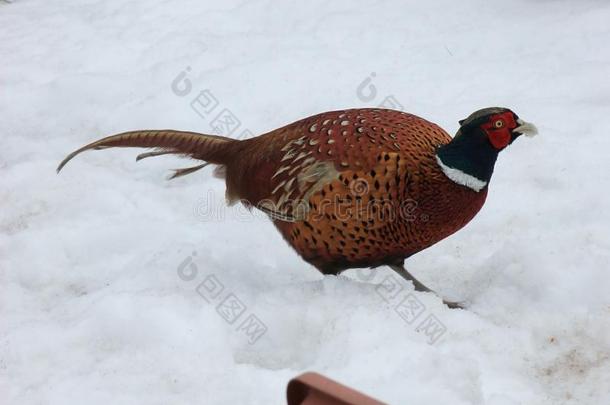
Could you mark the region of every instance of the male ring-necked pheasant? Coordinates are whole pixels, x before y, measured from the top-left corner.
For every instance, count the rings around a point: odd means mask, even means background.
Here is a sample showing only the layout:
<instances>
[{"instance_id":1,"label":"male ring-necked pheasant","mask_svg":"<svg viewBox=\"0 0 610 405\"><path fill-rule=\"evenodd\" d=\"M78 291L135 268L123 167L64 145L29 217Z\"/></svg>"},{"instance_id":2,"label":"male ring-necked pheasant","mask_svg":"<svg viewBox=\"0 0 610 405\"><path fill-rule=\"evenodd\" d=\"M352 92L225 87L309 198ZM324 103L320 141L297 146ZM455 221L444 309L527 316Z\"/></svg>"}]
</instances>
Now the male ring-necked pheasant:
<instances>
[{"instance_id":1,"label":"male ring-necked pheasant","mask_svg":"<svg viewBox=\"0 0 610 405\"><path fill-rule=\"evenodd\" d=\"M73 152L60 163L58 171L72 158L85 150L118 147L156 148L150 152L139 155L137 159L164 154L176 154L203 161L197 166L174 171L172 178L193 172L209 164L217 165L216 175L226 179L226 196L229 203L240 202L266 212L287 241L304 259L325 274L337 274L347 269L386 265L414 284L416 290L431 291L404 269L405 259L456 232L472 219L484 203L498 153L523 134L535 135L536 127L522 120L509 109L495 107L478 110L463 121L453 139L440 127L414 115L388 109L355 109L327 112L309 117L251 139L237 140L224 137L172 130L148 130L128 132L100 139ZM446 301L451 307L458 304Z\"/></svg>"}]
</instances>

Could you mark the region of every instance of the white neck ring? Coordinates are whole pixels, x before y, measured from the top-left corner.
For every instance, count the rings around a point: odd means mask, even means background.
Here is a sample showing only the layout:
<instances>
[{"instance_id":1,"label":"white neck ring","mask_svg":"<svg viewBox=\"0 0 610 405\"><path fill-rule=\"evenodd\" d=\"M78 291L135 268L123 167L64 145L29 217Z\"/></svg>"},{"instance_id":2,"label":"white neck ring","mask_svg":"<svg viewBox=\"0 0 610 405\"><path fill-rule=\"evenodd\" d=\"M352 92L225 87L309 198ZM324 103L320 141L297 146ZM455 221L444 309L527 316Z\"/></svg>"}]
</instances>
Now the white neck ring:
<instances>
[{"instance_id":1,"label":"white neck ring","mask_svg":"<svg viewBox=\"0 0 610 405\"><path fill-rule=\"evenodd\" d=\"M452 168L444 164L441 159L437 154L436 156L436 160L444 174L451 180L456 183L469 188L477 192L484 188L488 183L466 173L465 173L458 169Z\"/></svg>"}]
</instances>

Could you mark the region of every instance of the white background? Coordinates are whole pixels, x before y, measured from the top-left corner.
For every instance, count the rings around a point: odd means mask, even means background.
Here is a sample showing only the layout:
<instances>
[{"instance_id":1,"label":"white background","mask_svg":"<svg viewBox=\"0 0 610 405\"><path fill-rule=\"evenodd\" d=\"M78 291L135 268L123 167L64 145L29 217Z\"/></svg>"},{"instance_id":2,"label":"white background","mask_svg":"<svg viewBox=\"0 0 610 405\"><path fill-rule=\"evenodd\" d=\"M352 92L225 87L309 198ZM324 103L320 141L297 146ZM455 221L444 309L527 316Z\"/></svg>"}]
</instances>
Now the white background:
<instances>
[{"instance_id":1,"label":"white background","mask_svg":"<svg viewBox=\"0 0 610 405\"><path fill-rule=\"evenodd\" d=\"M286 381L305 370L315 370L392 404L610 404L609 189L610 83L608 79L610 5L602 1L407 2L301 1L44 1L0 2L0 392L6 404L174 404L283 403ZM421 281L445 295L472 301L468 310L449 310L433 295L416 293L416 298L448 328L434 346L375 291L389 270L381 268L371 281L363 282L354 270L341 277L324 277L293 253L268 220L237 207L224 210L224 185L207 169L168 183L167 170L192 164L169 156L135 163L136 150L89 152L70 163L58 177L55 167L68 152L99 137L131 129L170 128L209 132L211 117L203 119L190 108L189 102L206 87L253 133L259 134L320 111L377 105L393 94L406 110L437 123L453 134L458 121L480 107L505 106L540 127L538 138L520 139L499 157L486 206L467 228L406 262ZM267 333L253 345L196 292L197 284L212 274L267 326ZM171 81L189 66L192 93L182 98L171 92ZM374 72L375 99L365 103L357 96L357 87ZM198 272L194 281L183 281L177 274L178 265L191 256Z\"/></svg>"}]
</instances>

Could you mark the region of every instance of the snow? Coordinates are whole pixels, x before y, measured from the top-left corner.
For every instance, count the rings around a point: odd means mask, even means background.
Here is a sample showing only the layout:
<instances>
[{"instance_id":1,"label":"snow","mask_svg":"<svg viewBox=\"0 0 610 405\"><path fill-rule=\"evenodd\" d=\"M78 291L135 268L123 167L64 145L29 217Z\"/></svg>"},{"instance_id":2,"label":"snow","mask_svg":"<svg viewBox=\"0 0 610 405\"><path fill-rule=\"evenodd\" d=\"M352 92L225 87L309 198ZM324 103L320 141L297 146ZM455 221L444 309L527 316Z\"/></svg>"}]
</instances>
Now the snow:
<instances>
[{"instance_id":1,"label":"snow","mask_svg":"<svg viewBox=\"0 0 610 405\"><path fill-rule=\"evenodd\" d=\"M609 33L610 5L603 1L407 2L369 2L167 1L18 0L0 3L0 134L0 402L10 404L132 403L167 404L283 403L288 379L312 369L391 404L610 404L610 234L608 150L610 128ZM432 294L413 293L409 284L391 298L391 270L352 271L341 277L322 276L296 255L262 214L224 205L224 186L208 169L168 182L168 169L190 164L168 156L134 162L135 150L89 152L72 161L58 177L54 167L70 151L102 136L136 128L171 128L209 132L215 113L226 107L242 122L234 137L246 128L256 135L314 113L341 108L371 106L395 102L455 133L458 121L481 107L506 106L541 129L536 139L520 139L500 155L485 208L463 231L408 260L409 270L445 296L468 299L468 310L449 310ZM220 102L213 114L200 116L189 104L206 88ZM253 343L239 325L251 314L265 324L266 332ZM226 299L244 312L232 325L215 308ZM428 317L446 330L435 341L417 326ZM405 296L422 310L417 320L398 305Z\"/></svg>"}]
</instances>

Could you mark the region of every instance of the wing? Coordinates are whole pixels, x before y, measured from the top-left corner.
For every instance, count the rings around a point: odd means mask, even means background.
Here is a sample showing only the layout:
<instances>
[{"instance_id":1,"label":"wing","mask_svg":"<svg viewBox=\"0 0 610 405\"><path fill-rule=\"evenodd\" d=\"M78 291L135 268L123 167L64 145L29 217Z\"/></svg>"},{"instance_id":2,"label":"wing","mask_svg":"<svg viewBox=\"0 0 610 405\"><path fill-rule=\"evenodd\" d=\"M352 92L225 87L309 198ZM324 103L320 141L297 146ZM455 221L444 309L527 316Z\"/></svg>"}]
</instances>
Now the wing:
<instances>
[{"instance_id":1,"label":"wing","mask_svg":"<svg viewBox=\"0 0 610 405\"><path fill-rule=\"evenodd\" d=\"M436 147L452 139L439 127L416 116L392 110L374 109L355 109L324 113L304 119L249 141L244 147L245 169L233 176L237 181L233 183L234 193L267 213L275 219L286 221L300 221L305 219L313 208L327 210L333 204L352 203L351 211L364 209L355 204L376 196L383 199L401 199L401 191L410 170L416 169L418 164L429 161ZM325 201L334 197L339 201Z\"/></svg>"}]
</instances>

